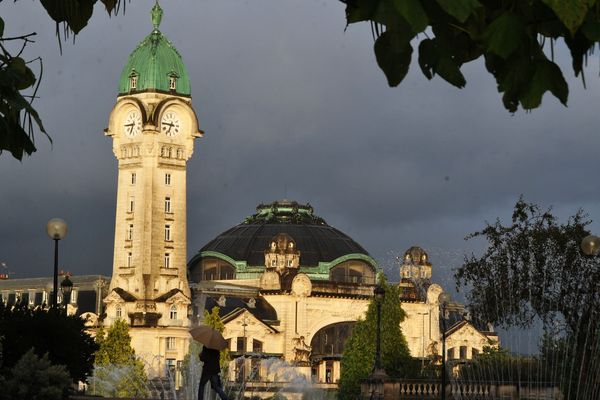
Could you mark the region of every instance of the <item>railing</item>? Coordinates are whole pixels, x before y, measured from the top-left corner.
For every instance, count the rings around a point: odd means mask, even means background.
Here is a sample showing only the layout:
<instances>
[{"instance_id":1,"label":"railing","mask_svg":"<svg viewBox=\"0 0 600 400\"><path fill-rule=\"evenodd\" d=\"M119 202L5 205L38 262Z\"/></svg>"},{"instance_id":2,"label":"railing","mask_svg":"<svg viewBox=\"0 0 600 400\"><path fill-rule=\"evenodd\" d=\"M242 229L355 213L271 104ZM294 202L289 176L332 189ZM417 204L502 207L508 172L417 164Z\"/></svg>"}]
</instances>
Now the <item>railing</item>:
<instances>
[{"instance_id":1,"label":"railing","mask_svg":"<svg viewBox=\"0 0 600 400\"><path fill-rule=\"evenodd\" d=\"M564 398L557 384L552 382L461 382L456 381L446 384L446 399L451 400L497 400L529 399L534 400L560 400ZM411 380L388 378L383 381L369 380L363 382L361 390L363 399L376 398L380 399L419 400L427 400L440 399L442 389L440 380Z\"/></svg>"}]
</instances>

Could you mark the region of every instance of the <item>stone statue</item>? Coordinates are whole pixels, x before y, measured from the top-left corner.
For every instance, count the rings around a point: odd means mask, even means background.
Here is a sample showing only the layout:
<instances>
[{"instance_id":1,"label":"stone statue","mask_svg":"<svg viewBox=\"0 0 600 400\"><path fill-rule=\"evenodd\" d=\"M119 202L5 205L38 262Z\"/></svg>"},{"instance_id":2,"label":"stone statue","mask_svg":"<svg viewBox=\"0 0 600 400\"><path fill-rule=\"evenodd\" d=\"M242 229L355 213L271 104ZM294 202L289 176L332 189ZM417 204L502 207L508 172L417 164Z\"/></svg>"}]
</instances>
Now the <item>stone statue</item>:
<instances>
[{"instance_id":1,"label":"stone statue","mask_svg":"<svg viewBox=\"0 0 600 400\"><path fill-rule=\"evenodd\" d=\"M304 336L300 336L292 339L292 342L294 346L294 360L297 364L304 365L308 365L312 348L312 347L306 344Z\"/></svg>"}]
</instances>

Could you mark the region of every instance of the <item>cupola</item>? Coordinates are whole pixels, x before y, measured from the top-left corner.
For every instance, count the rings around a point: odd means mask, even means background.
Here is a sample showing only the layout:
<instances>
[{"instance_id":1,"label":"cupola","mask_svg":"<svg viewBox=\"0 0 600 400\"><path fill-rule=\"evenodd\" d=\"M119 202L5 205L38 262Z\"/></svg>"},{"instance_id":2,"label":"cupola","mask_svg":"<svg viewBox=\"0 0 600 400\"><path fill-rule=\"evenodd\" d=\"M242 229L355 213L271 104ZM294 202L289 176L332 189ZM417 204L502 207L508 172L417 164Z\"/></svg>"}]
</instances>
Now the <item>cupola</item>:
<instances>
[{"instance_id":1,"label":"cupola","mask_svg":"<svg viewBox=\"0 0 600 400\"><path fill-rule=\"evenodd\" d=\"M161 8L157 2L151 10L153 30L131 53L122 71L119 83L119 94L123 95L144 92L158 92L175 94L185 96L191 96L189 77L181 56L170 41L160 32L159 28L163 13Z\"/></svg>"}]
</instances>

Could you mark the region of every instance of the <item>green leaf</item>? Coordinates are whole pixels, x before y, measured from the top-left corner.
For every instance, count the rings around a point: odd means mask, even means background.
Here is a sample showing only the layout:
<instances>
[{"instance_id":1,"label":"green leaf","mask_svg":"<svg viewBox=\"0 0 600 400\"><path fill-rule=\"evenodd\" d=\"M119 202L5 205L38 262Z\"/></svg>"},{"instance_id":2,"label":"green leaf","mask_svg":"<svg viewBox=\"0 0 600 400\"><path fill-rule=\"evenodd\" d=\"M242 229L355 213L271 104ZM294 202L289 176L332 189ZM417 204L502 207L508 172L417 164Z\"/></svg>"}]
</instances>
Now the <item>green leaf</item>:
<instances>
[{"instance_id":1,"label":"green leaf","mask_svg":"<svg viewBox=\"0 0 600 400\"><path fill-rule=\"evenodd\" d=\"M426 13L421 4L420 0L392 0L395 7L409 24L414 32L420 32L424 30L427 26L429 21Z\"/></svg>"},{"instance_id":2,"label":"green leaf","mask_svg":"<svg viewBox=\"0 0 600 400\"><path fill-rule=\"evenodd\" d=\"M542 98L545 92L549 91L560 100L562 104L566 105L568 98L568 86L559 67L554 63L548 60L540 60L535 65L535 71L521 100L522 108L529 109L537 108L541 103Z\"/></svg>"},{"instance_id":3,"label":"green leaf","mask_svg":"<svg viewBox=\"0 0 600 400\"><path fill-rule=\"evenodd\" d=\"M410 43L410 37L395 31L389 31L383 33L376 41L374 47L377 62L379 66L385 74L389 85L393 87L399 85L406 75L409 69L413 49Z\"/></svg>"},{"instance_id":4,"label":"green leaf","mask_svg":"<svg viewBox=\"0 0 600 400\"><path fill-rule=\"evenodd\" d=\"M486 29L483 36L483 41L487 51L498 55L505 59L520 47L524 40L525 32L525 25L523 19L519 16L510 12L506 12L494 20Z\"/></svg>"},{"instance_id":5,"label":"green leaf","mask_svg":"<svg viewBox=\"0 0 600 400\"><path fill-rule=\"evenodd\" d=\"M10 121L3 117L0 117L0 153L4 150L10 151L14 158L21 160L24 152L30 155L36 151L36 147L28 134L17 121Z\"/></svg>"},{"instance_id":6,"label":"green leaf","mask_svg":"<svg viewBox=\"0 0 600 400\"><path fill-rule=\"evenodd\" d=\"M23 90L28 88L32 86L35 82L36 78L32 71L27 66L24 60L19 57L11 58L8 64L8 72L12 74L13 83L18 90Z\"/></svg>"},{"instance_id":7,"label":"green leaf","mask_svg":"<svg viewBox=\"0 0 600 400\"><path fill-rule=\"evenodd\" d=\"M355 2L348 2L346 5L346 21L348 25L354 23L364 21L368 21L372 16L374 11L373 11L376 6L376 2L369 2L365 0L359 0Z\"/></svg>"},{"instance_id":8,"label":"green leaf","mask_svg":"<svg viewBox=\"0 0 600 400\"><path fill-rule=\"evenodd\" d=\"M449 83L459 88L466 86L466 81L457 63L445 46L440 45L439 41L436 37L435 39L426 39L421 42L419 46L419 64L424 75L430 80L437 74Z\"/></svg>"},{"instance_id":9,"label":"green leaf","mask_svg":"<svg viewBox=\"0 0 600 400\"><path fill-rule=\"evenodd\" d=\"M457 19L461 23L466 21L469 16L477 9L482 5L476 0L436 0L439 6L450 15Z\"/></svg>"},{"instance_id":10,"label":"green leaf","mask_svg":"<svg viewBox=\"0 0 600 400\"><path fill-rule=\"evenodd\" d=\"M2 37L4 32L5 25L4 21L0 16L0 37Z\"/></svg>"},{"instance_id":11,"label":"green leaf","mask_svg":"<svg viewBox=\"0 0 600 400\"><path fill-rule=\"evenodd\" d=\"M102 0L100 1L104 4L105 8L109 15L109 17L114 10L115 12L115 8L117 4L117 0Z\"/></svg>"},{"instance_id":12,"label":"green leaf","mask_svg":"<svg viewBox=\"0 0 600 400\"><path fill-rule=\"evenodd\" d=\"M582 24L585 19L589 9L598 1L596 0L540 0L547 5L553 10L555 14L569 30L573 36L577 30Z\"/></svg>"},{"instance_id":13,"label":"green leaf","mask_svg":"<svg viewBox=\"0 0 600 400\"><path fill-rule=\"evenodd\" d=\"M96 0L40 0L41 3L53 20L58 23L65 22L74 33L76 34L82 30L87 24L93 13L93 6Z\"/></svg>"},{"instance_id":14,"label":"green leaf","mask_svg":"<svg viewBox=\"0 0 600 400\"><path fill-rule=\"evenodd\" d=\"M600 21L587 20L581 27L581 33L588 39L596 42L600 41Z\"/></svg>"}]
</instances>

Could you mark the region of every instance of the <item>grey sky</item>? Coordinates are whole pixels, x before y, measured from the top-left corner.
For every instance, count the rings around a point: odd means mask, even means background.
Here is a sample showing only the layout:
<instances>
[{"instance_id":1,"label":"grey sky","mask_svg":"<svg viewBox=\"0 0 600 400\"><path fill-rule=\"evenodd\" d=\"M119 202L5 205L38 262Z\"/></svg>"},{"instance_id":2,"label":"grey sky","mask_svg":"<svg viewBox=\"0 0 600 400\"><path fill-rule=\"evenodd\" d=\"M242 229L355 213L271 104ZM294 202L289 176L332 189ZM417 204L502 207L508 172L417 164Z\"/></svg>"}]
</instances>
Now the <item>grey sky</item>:
<instances>
[{"instance_id":1,"label":"grey sky","mask_svg":"<svg viewBox=\"0 0 600 400\"><path fill-rule=\"evenodd\" d=\"M513 115L504 110L493 79L478 61L464 67L468 87L460 91L438 78L428 82L415 63L400 88L389 88L374 59L369 24L345 27L344 5L339 1L289 0L179 0L161 2L165 12L161 29L180 51L190 74L193 100L205 137L196 141L196 151L188 166L188 257L219 233L253 213L256 204L282 198L287 187L288 198L311 203L318 214L362 244L373 256L385 263L414 244L431 251L435 280L449 282L449 269L458 265L462 252L479 246L462 242L465 235L482 227L485 220L508 217L519 195L546 206L553 204L559 215L568 216L583 206L593 219L600 215L597 169L599 88L598 57L589 60L587 90L572 75L564 47L557 50L571 87L568 109L547 94L542 109ZM52 274L52 244L45 234L45 223L54 216L68 221L71 232L61 244L61 264L74 274L111 274L116 188L116 164L109 139L102 135L117 93L118 76L130 52L151 30L149 11L154 1L131 1L125 14L109 18L98 3L94 17L73 44L66 43L60 56L52 22L37 1L0 2L8 35L38 32L37 42L26 49L29 57L43 56L44 74L37 107L55 143L52 147L41 135L37 136L38 152L20 163L7 154L0 155L0 211L0 258L18 278Z\"/></svg>"}]
</instances>

